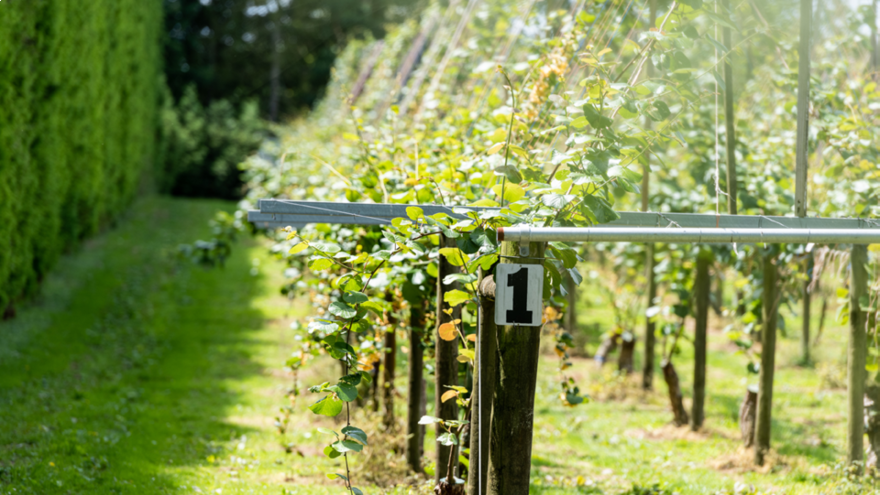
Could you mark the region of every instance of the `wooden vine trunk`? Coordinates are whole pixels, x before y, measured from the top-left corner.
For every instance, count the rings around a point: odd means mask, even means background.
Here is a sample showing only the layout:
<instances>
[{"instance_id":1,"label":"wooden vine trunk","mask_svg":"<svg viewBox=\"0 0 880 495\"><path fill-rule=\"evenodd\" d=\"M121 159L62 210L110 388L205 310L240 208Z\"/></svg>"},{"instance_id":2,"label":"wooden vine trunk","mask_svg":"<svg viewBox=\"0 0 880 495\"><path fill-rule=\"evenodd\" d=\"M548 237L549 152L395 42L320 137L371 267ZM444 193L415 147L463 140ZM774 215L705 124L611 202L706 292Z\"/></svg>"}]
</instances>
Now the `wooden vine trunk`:
<instances>
[{"instance_id":1,"label":"wooden vine trunk","mask_svg":"<svg viewBox=\"0 0 880 495\"><path fill-rule=\"evenodd\" d=\"M746 394L741 405L739 413L739 425L742 439L745 448L751 448L754 444L757 401L758 396L757 387L749 386L746 391Z\"/></svg>"},{"instance_id":2,"label":"wooden vine trunk","mask_svg":"<svg viewBox=\"0 0 880 495\"><path fill-rule=\"evenodd\" d=\"M626 332L620 337L621 343L621 351L618 357L618 369L624 374L631 374L634 370L634 355L636 344L636 339L634 334L630 332Z\"/></svg>"},{"instance_id":3,"label":"wooden vine trunk","mask_svg":"<svg viewBox=\"0 0 880 495\"><path fill-rule=\"evenodd\" d=\"M394 395L395 393L394 382L396 370L396 353L397 349L396 338L397 321L390 310L386 315L386 322L390 328L385 332L384 341L383 393L384 410L383 423L387 430L394 427ZM389 303L393 302L394 294L389 291L386 295L386 299Z\"/></svg>"},{"instance_id":4,"label":"wooden vine trunk","mask_svg":"<svg viewBox=\"0 0 880 495\"><path fill-rule=\"evenodd\" d=\"M527 495L529 491L535 398L541 329L537 327L511 326L502 326L497 328L496 366L494 376L494 387L491 417L487 494L492 495ZM501 263L541 264L545 247L543 243L529 243L530 253L528 258L519 258L518 244L503 241L501 248Z\"/></svg>"},{"instance_id":5,"label":"wooden vine trunk","mask_svg":"<svg viewBox=\"0 0 880 495\"><path fill-rule=\"evenodd\" d=\"M604 340L600 345L593 358L600 367L608 360L608 356L615 351L621 338L619 334L615 333Z\"/></svg>"},{"instance_id":6,"label":"wooden vine trunk","mask_svg":"<svg viewBox=\"0 0 880 495\"><path fill-rule=\"evenodd\" d=\"M646 319L645 334L645 349L642 376L642 388L650 391L653 387L653 378L655 362L656 333L654 320ZM655 266L654 245L649 243L646 247L646 276L648 284L647 291L647 298L648 302L647 307L653 306L657 295L656 278L654 271Z\"/></svg>"},{"instance_id":7,"label":"wooden vine trunk","mask_svg":"<svg viewBox=\"0 0 880 495\"><path fill-rule=\"evenodd\" d=\"M806 268L805 272L807 277L803 284L802 303L802 317L801 348L801 359L804 364L810 363L810 344L811 303L812 295L810 290L810 286L812 281L814 265L814 258L812 252L809 252L805 261Z\"/></svg>"},{"instance_id":8,"label":"wooden vine trunk","mask_svg":"<svg viewBox=\"0 0 880 495\"><path fill-rule=\"evenodd\" d=\"M694 288L695 306L696 314L694 348L694 370L693 397L691 421L691 429L695 431L702 427L705 415L704 411L706 384L707 333L709 310L710 285L709 270L712 255L711 251L701 249L698 255Z\"/></svg>"},{"instance_id":9,"label":"wooden vine trunk","mask_svg":"<svg viewBox=\"0 0 880 495\"><path fill-rule=\"evenodd\" d=\"M683 426L688 424L689 418L683 404L683 398L679 379L677 373L671 360L665 360L661 366L664 379L667 385L670 402L673 415L673 421L676 426Z\"/></svg>"},{"instance_id":10,"label":"wooden vine trunk","mask_svg":"<svg viewBox=\"0 0 880 495\"><path fill-rule=\"evenodd\" d=\"M880 386L873 385L866 388L864 396L864 423L868 441L865 464L869 468L876 470L880 470Z\"/></svg>"},{"instance_id":11,"label":"wooden vine trunk","mask_svg":"<svg viewBox=\"0 0 880 495\"><path fill-rule=\"evenodd\" d=\"M452 420L458 420L458 407L455 400L448 400L444 403L441 399L444 392L448 390L447 386L458 385L458 340L446 341L439 337L439 326L459 317L460 310L456 308L451 315L443 311L450 307L443 299L447 291L458 289L458 284L444 285L443 280L446 276L458 272L457 268L449 263L444 256L439 256L438 261L437 319L437 326L434 332L436 345L435 350L435 415L441 419ZM451 447L436 443L436 458L435 481L438 482L446 475ZM454 241L443 236L440 243L447 247L455 247ZM439 438L446 430L438 423L435 427L435 438Z\"/></svg>"},{"instance_id":12,"label":"wooden vine trunk","mask_svg":"<svg viewBox=\"0 0 880 495\"><path fill-rule=\"evenodd\" d=\"M776 317L777 269L775 255L765 254L763 262L763 320L761 356L761 362L759 376L759 387L756 417L755 448L755 463L763 466L766 455L770 448L772 400L775 363L776 333Z\"/></svg>"},{"instance_id":13,"label":"wooden vine trunk","mask_svg":"<svg viewBox=\"0 0 880 495\"><path fill-rule=\"evenodd\" d=\"M847 398L848 410L847 433L847 463L857 465L857 470L861 471L861 462L863 458L864 414L864 391L866 375L867 339L866 325L867 321L867 315L860 307L860 301L867 293L868 274L865 266L868 260L866 245L854 245L851 249L850 320L850 332L847 351Z\"/></svg>"},{"instance_id":14,"label":"wooden vine trunk","mask_svg":"<svg viewBox=\"0 0 880 495\"><path fill-rule=\"evenodd\" d=\"M412 305L410 311L410 348L408 364L408 391L407 414L407 438L405 458L410 469L417 473L422 472L421 459L424 448L424 440L423 427L418 423L422 415L421 406L424 399L423 394L423 379L424 358L422 340L425 324L425 317L424 308L419 305Z\"/></svg>"},{"instance_id":15,"label":"wooden vine trunk","mask_svg":"<svg viewBox=\"0 0 880 495\"><path fill-rule=\"evenodd\" d=\"M494 318L495 308L495 286L494 275L483 273L478 288L480 303L477 349L478 360L476 364L477 370L474 381L474 394L471 400L470 467L467 491L468 495L480 495L486 493L489 458L490 438L489 427L494 386L496 341L496 327Z\"/></svg>"}]
</instances>

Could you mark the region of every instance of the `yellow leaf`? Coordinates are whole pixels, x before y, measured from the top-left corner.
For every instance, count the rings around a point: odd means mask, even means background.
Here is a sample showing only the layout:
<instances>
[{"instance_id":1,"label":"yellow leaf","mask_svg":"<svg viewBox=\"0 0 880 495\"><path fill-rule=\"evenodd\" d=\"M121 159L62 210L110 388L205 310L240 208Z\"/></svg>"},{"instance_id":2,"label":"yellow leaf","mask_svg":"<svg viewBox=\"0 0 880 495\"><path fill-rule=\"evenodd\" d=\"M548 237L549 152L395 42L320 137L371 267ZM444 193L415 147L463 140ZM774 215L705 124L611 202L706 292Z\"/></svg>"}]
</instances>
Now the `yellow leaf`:
<instances>
[{"instance_id":1,"label":"yellow leaf","mask_svg":"<svg viewBox=\"0 0 880 495\"><path fill-rule=\"evenodd\" d=\"M469 261L469 257L465 254L458 248L443 248L439 250L439 254L444 256L451 265L456 266L461 266L465 264Z\"/></svg>"},{"instance_id":2,"label":"yellow leaf","mask_svg":"<svg viewBox=\"0 0 880 495\"><path fill-rule=\"evenodd\" d=\"M440 338L446 341L452 341L456 339L456 329L454 324L450 322L440 325L438 331Z\"/></svg>"},{"instance_id":3,"label":"yellow leaf","mask_svg":"<svg viewBox=\"0 0 880 495\"><path fill-rule=\"evenodd\" d=\"M503 147L505 143L504 142L500 142L495 144L486 151L487 155L493 155L499 152Z\"/></svg>"},{"instance_id":4,"label":"yellow leaf","mask_svg":"<svg viewBox=\"0 0 880 495\"><path fill-rule=\"evenodd\" d=\"M477 335L475 334L471 334L467 336L467 340L471 342L476 342L477 338Z\"/></svg>"},{"instance_id":5,"label":"yellow leaf","mask_svg":"<svg viewBox=\"0 0 880 495\"><path fill-rule=\"evenodd\" d=\"M599 57L603 56L603 55L612 51L612 49L610 48L605 48L597 53L596 56Z\"/></svg>"},{"instance_id":6,"label":"yellow leaf","mask_svg":"<svg viewBox=\"0 0 880 495\"><path fill-rule=\"evenodd\" d=\"M515 202L522 198L525 193L522 187L517 184L510 183L506 183L503 189L504 197L503 199L509 202ZM501 196L502 188L502 184L494 185L492 189L497 196Z\"/></svg>"},{"instance_id":7,"label":"yellow leaf","mask_svg":"<svg viewBox=\"0 0 880 495\"><path fill-rule=\"evenodd\" d=\"M290 240L297 236L297 234L296 230L292 229L290 228L292 227L287 227L289 233L288 234L286 238L286 240Z\"/></svg>"},{"instance_id":8,"label":"yellow leaf","mask_svg":"<svg viewBox=\"0 0 880 495\"><path fill-rule=\"evenodd\" d=\"M308 248L309 244L308 245L308 241L303 241L292 247L289 251L290 254L296 254Z\"/></svg>"},{"instance_id":9,"label":"yellow leaf","mask_svg":"<svg viewBox=\"0 0 880 495\"><path fill-rule=\"evenodd\" d=\"M454 390L447 390L441 397L441 402L444 403L449 400L458 396L458 391Z\"/></svg>"}]
</instances>

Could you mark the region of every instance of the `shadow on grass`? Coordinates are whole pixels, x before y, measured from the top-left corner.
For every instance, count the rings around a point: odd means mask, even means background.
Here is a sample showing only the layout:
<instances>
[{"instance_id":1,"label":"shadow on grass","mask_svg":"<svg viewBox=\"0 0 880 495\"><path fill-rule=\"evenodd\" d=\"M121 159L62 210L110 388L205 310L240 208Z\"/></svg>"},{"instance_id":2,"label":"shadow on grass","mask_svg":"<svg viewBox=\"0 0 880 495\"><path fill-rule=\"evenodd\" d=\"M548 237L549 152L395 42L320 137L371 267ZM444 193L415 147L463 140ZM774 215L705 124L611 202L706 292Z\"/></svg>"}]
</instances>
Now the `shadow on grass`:
<instances>
[{"instance_id":1,"label":"shadow on grass","mask_svg":"<svg viewBox=\"0 0 880 495\"><path fill-rule=\"evenodd\" d=\"M19 319L0 325L0 335L7 331L21 337L11 341L0 340L0 376L0 491L22 493L162 493L179 487L181 481L170 474L180 467L209 464L228 445L246 442L250 429L227 422L241 398L234 383L262 371L252 355L256 346L251 336L263 323L263 314L249 303L259 290L260 278L251 275L246 247L238 245L225 269L205 270L174 259L172 252L179 243L207 237L207 221L219 207L230 208L226 203L149 198L138 202L131 217L121 227L97 239L92 246L62 260L62 267L47 281L42 298L23 311Z\"/></svg>"},{"instance_id":2,"label":"shadow on grass","mask_svg":"<svg viewBox=\"0 0 880 495\"><path fill-rule=\"evenodd\" d=\"M774 411L771 421L771 447L784 456L791 456L808 457L816 461L827 464L832 464L837 461L839 455L832 446L819 441L814 444L806 443L813 441L821 431L821 427L811 428L807 425L787 420L778 412ZM724 416L738 423L739 413L742 397L723 395L712 395L711 400L725 411Z\"/></svg>"}]
</instances>

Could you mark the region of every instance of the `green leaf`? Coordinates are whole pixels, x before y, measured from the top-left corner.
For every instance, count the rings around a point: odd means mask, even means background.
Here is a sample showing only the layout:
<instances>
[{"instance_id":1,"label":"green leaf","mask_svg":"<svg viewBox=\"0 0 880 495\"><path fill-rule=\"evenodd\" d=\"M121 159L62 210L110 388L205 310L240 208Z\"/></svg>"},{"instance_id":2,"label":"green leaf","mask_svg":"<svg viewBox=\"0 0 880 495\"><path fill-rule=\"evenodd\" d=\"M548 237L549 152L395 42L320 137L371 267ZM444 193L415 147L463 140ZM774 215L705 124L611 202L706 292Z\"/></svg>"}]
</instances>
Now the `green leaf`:
<instances>
[{"instance_id":1,"label":"green leaf","mask_svg":"<svg viewBox=\"0 0 880 495\"><path fill-rule=\"evenodd\" d=\"M516 167L511 165L510 165L496 167L494 170L495 175L502 176L506 177L508 181L515 183L519 183L523 180L522 176Z\"/></svg>"},{"instance_id":2,"label":"green leaf","mask_svg":"<svg viewBox=\"0 0 880 495\"><path fill-rule=\"evenodd\" d=\"M327 478L331 480L337 479L342 479L346 481L348 481L347 477L341 474L337 473L329 473L325 475L327 476Z\"/></svg>"},{"instance_id":3,"label":"green leaf","mask_svg":"<svg viewBox=\"0 0 880 495\"><path fill-rule=\"evenodd\" d=\"M343 453L351 451L357 452L361 452L364 446L356 441L350 440L342 440L336 442L330 445L338 452Z\"/></svg>"},{"instance_id":4,"label":"green leaf","mask_svg":"<svg viewBox=\"0 0 880 495\"><path fill-rule=\"evenodd\" d=\"M337 451L330 445L328 445L323 449L323 453L331 459L334 459L339 457L343 454L341 454Z\"/></svg>"},{"instance_id":5,"label":"green leaf","mask_svg":"<svg viewBox=\"0 0 880 495\"><path fill-rule=\"evenodd\" d=\"M420 426L421 425L428 425L438 423L442 421L440 418L429 416L422 416L422 417L419 421Z\"/></svg>"},{"instance_id":6,"label":"green leaf","mask_svg":"<svg viewBox=\"0 0 880 495\"><path fill-rule=\"evenodd\" d=\"M330 417L333 417L339 414L343 408L343 401L328 395L308 407L313 413Z\"/></svg>"},{"instance_id":7,"label":"green leaf","mask_svg":"<svg viewBox=\"0 0 880 495\"><path fill-rule=\"evenodd\" d=\"M363 493L360 489L355 487L351 487L351 489L354 494L355 495L363 495Z\"/></svg>"},{"instance_id":8,"label":"green leaf","mask_svg":"<svg viewBox=\"0 0 880 495\"><path fill-rule=\"evenodd\" d=\"M449 285L455 282L458 282L462 284L468 284L477 280L477 276L473 274L454 273L444 277L443 282L444 285Z\"/></svg>"},{"instance_id":9,"label":"green leaf","mask_svg":"<svg viewBox=\"0 0 880 495\"><path fill-rule=\"evenodd\" d=\"M335 243L324 241L317 241L312 243L312 247L318 250L329 254L333 254L337 253L341 251L341 247Z\"/></svg>"},{"instance_id":10,"label":"green leaf","mask_svg":"<svg viewBox=\"0 0 880 495\"><path fill-rule=\"evenodd\" d=\"M306 240L295 245L289 250L289 254L295 254L299 253L303 251L309 247L309 244Z\"/></svg>"},{"instance_id":11,"label":"green leaf","mask_svg":"<svg viewBox=\"0 0 880 495\"><path fill-rule=\"evenodd\" d=\"M721 14L716 14L712 12L708 11L704 11L705 15L718 24L729 28L735 31L738 31L738 28L728 19Z\"/></svg>"},{"instance_id":12,"label":"green leaf","mask_svg":"<svg viewBox=\"0 0 880 495\"><path fill-rule=\"evenodd\" d=\"M318 427L317 430L318 431L325 434L331 434L335 436L339 436L338 435L334 430L327 428L322 427Z\"/></svg>"},{"instance_id":13,"label":"green leaf","mask_svg":"<svg viewBox=\"0 0 880 495\"><path fill-rule=\"evenodd\" d=\"M587 126L588 122L586 118L582 116L574 119L569 125L578 129L580 129Z\"/></svg>"},{"instance_id":14,"label":"green leaf","mask_svg":"<svg viewBox=\"0 0 880 495\"><path fill-rule=\"evenodd\" d=\"M596 196L588 195L583 198L583 205L589 209L599 223L607 223L620 218L619 216L604 199Z\"/></svg>"},{"instance_id":15,"label":"green leaf","mask_svg":"<svg viewBox=\"0 0 880 495\"><path fill-rule=\"evenodd\" d=\"M468 256L459 250L461 249L448 247L439 250L439 254L445 257L448 262L454 266L461 266L467 263L469 260Z\"/></svg>"},{"instance_id":16,"label":"green leaf","mask_svg":"<svg viewBox=\"0 0 880 495\"><path fill-rule=\"evenodd\" d=\"M503 200L510 202L515 202L524 197L525 193L522 187L514 183L508 183L503 185L501 184L495 185L492 189L495 194L500 197L503 189Z\"/></svg>"},{"instance_id":17,"label":"green leaf","mask_svg":"<svg viewBox=\"0 0 880 495\"><path fill-rule=\"evenodd\" d=\"M407 215L411 220L416 221L420 218L424 216L424 213L422 209L418 207L407 207L406 210Z\"/></svg>"},{"instance_id":18,"label":"green leaf","mask_svg":"<svg viewBox=\"0 0 880 495\"><path fill-rule=\"evenodd\" d=\"M470 300L471 298L469 294L460 290L454 290L444 293L444 301L448 303L449 305L454 307Z\"/></svg>"},{"instance_id":19,"label":"green leaf","mask_svg":"<svg viewBox=\"0 0 880 495\"><path fill-rule=\"evenodd\" d=\"M553 193L542 195L542 203L547 206L552 208L559 209L564 207L577 197L573 195L565 195Z\"/></svg>"},{"instance_id":20,"label":"green leaf","mask_svg":"<svg viewBox=\"0 0 880 495\"><path fill-rule=\"evenodd\" d=\"M313 259L309 262L309 268L313 271L321 271L330 268L335 264L332 260L325 258L317 258Z\"/></svg>"},{"instance_id":21,"label":"green leaf","mask_svg":"<svg viewBox=\"0 0 880 495\"><path fill-rule=\"evenodd\" d=\"M449 446L458 445L458 440L457 436L453 433L443 433L437 438L437 442L438 442L445 446Z\"/></svg>"},{"instance_id":22,"label":"green leaf","mask_svg":"<svg viewBox=\"0 0 880 495\"><path fill-rule=\"evenodd\" d=\"M584 115L592 128L599 129L603 129L608 127L613 123L612 119L604 116L598 111L594 105L588 103L583 106Z\"/></svg>"},{"instance_id":23,"label":"green leaf","mask_svg":"<svg viewBox=\"0 0 880 495\"><path fill-rule=\"evenodd\" d=\"M328 309L331 314L338 317L348 319L355 317L357 313L356 309L343 302L336 301L330 304Z\"/></svg>"},{"instance_id":24,"label":"green leaf","mask_svg":"<svg viewBox=\"0 0 880 495\"><path fill-rule=\"evenodd\" d=\"M343 296L343 299L347 302L351 304L357 304L365 302L369 299L364 293L355 291L346 291Z\"/></svg>"},{"instance_id":25,"label":"green leaf","mask_svg":"<svg viewBox=\"0 0 880 495\"><path fill-rule=\"evenodd\" d=\"M671 115L671 111L665 102L661 101L654 101L653 106L657 109L657 113L659 117L659 120L665 120Z\"/></svg>"},{"instance_id":26,"label":"green leaf","mask_svg":"<svg viewBox=\"0 0 880 495\"><path fill-rule=\"evenodd\" d=\"M367 438L367 434L362 430L356 427L352 426L346 426L341 430L343 434L348 436L354 439L359 441L365 445L368 445Z\"/></svg>"},{"instance_id":27,"label":"green leaf","mask_svg":"<svg viewBox=\"0 0 880 495\"><path fill-rule=\"evenodd\" d=\"M336 385L329 387L328 390L335 392L340 399L345 402L351 402L355 400L358 395L358 391L356 387L346 383L341 382Z\"/></svg>"}]
</instances>

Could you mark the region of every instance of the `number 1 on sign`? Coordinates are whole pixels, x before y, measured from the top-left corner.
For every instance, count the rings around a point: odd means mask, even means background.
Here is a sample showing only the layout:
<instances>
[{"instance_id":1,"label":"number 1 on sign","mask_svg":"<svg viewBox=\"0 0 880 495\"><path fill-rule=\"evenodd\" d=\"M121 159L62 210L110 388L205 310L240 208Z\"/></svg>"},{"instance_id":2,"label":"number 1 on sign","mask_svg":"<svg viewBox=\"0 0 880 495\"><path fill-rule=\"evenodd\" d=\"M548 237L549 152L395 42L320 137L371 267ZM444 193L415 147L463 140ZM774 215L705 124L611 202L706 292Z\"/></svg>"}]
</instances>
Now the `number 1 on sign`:
<instances>
[{"instance_id":1,"label":"number 1 on sign","mask_svg":"<svg viewBox=\"0 0 880 495\"><path fill-rule=\"evenodd\" d=\"M496 266L496 307L495 322L499 325L511 325L538 326L542 325L543 300L543 266L539 265L501 264Z\"/></svg>"}]
</instances>

